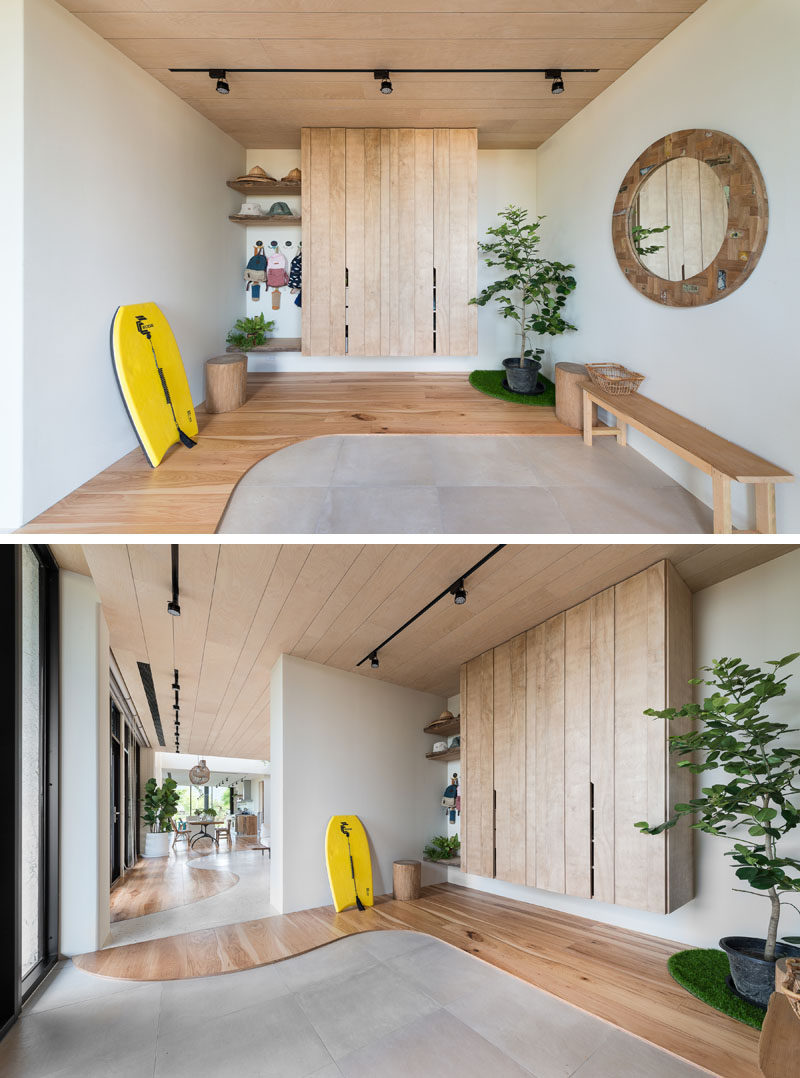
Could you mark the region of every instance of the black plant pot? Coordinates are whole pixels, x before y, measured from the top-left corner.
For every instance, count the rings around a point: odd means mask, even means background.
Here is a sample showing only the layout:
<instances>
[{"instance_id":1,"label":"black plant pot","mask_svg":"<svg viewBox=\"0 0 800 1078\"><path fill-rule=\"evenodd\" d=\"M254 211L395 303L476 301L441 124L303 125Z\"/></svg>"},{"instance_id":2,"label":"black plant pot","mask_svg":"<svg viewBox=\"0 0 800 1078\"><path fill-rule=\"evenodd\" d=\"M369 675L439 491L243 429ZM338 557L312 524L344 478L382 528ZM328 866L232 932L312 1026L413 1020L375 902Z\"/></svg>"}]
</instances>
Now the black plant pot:
<instances>
[{"instance_id":1,"label":"black plant pot","mask_svg":"<svg viewBox=\"0 0 800 1078\"><path fill-rule=\"evenodd\" d=\"M545 387L538 381L538 374L541 368L541 362L537 360L527 360L523 366L518 356L502 360L506 373L506 382L508 387L512 392L529 395L537 395L543 392Z\"/></svg>"},{"instance_id":2,"label":"black plant pot","mask_svg":"<svg viewBox=\"0 0 800 1078\"><path fill-rule=\"evenodd\" d=\"M770 996L775 990L775 961L766 961L763 957L765 939L732 936L720 939L719 944L728 956L733 984L736 991L748 1001L764 1008L768 1005ZM800 957L800 948L779 942L776 946L776 957Z\"/></svg>"}]
</instances>

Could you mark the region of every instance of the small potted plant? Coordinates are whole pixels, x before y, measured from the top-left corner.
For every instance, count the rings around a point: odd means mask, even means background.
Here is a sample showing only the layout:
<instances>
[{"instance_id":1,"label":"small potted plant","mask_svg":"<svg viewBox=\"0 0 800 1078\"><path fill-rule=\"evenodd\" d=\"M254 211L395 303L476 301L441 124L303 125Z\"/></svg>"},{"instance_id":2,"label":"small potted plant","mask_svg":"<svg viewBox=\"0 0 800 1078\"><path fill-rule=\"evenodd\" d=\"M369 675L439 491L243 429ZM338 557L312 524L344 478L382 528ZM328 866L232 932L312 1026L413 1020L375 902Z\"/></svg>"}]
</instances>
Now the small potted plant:
<instances>
[{"instance_id":1,"label":"small potted plant","mask_svg":"<svg viewBox=\"0 0 800 1078\"><path fill-rule=\"evenodd\" d=\"M514 392L534 395L543 392L545 387L538 378L545 349L533 347L529 341L532 334L555 336L577 328L563 318L562 311L568 296L576 288L576 279L569 273L575 266L541 258L539 254L541 216L534 221L527 221L528 210L512 205L499 212L500 224L486 230L491 240L479 243L479 250L487 265L501 267L501 276L469 302L483 307L493 298L499 305L503 317L517 322L519 326L520 354L503 360L508 388Z\"/></svg>"},{"instance_id":2,"label":"small potted plant","mask_svg":"<svg viewBox=\"0 0 800 1078\"><path fill-rule=\"evenodd\" d=\"M425 858L431 861L441 861L453 859L459 856L460 848L460 840L457 834L451 837L444 835L439 835L433 837L430 843L425 846L423 852Z\"/></svg>"},{"instance_id":3,"label":"small potted plant","mask_svg":"<svg viewBox=\"0 0 800 1078\"><path fill-rule=\"evenodd\" d=\"M770 700L784 696L791 675L779 676L779 671L799 657L798 652L765 664L773 669L751 668L739 658L721 658L703 670L712 674L710 679L693 679L689 684L710 686L714 691L700 704L690 703L680 709L648 710L644 714L666 719L687 718L701 727L668 737L670 751L686 758L677 764L695 773L723 770L696 798L675 805L669 819L653 827L642 821L634 825L647 834L660 834L686 816L694 818L691 827L733 843L726 853L737 867L735 875L754 892L769 899L770 911L765 938L726 936L719 941L729 960L732 980L738 994L765 1008L775 985L775 962L778 957L800 955L800 937L787 937L782 944L777 938L782 904L793 905L780 896L800 892L800 860L778 852L778 841L800 824L800 810L796 803L800 785L800 749L787 747L786 735L797 731L768 717L766 709Z\"/></svg>"},{"instance_id":4,"label":"small potted plant","mask_svg":"<svg viewBox=\"0 0 800 1078\"><path fill-rule=\"evenodd\" d=\"M153 857L168 856L169 850L171 829L171 821L178 809L179 796L177 792L177 784L174 779L168 777L160 788L157 784L155 778L150 778L145 785L142 820L151 827L145 838L144 857Z\"/></svg>"},{"instance_id":5,"label":"small potted plant","mask_svg":"<svg viewBox=\"0 0 800 1078\"><path fill-rule=\"evenodd\" d=\"M263 313L254 316L238 319L233 328L227 335L226 339L227 343L237 350L246 352L265 343L268 335L274 328L276 323L272 320L266 321Z\"/></svg>"}]
</instances>

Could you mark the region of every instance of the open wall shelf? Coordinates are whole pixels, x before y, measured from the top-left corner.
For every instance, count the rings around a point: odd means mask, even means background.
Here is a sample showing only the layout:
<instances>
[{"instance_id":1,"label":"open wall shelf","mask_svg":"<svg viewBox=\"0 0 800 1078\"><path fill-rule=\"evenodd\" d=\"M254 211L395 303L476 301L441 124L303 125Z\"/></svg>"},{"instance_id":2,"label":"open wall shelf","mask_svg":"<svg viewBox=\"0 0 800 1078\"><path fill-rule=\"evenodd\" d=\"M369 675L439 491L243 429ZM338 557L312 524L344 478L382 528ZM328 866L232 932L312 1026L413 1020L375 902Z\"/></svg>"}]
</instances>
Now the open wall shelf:
<instances>
[{"instance_id":1,"label":"open wall shelf","mask_svg":"<svg viewBox=\"0 0 800 1078\"><path fill-rule=\"evenodd\" d=\"M434 752L426 753L426 758L430 760L443 761L460 760L460 745L437 753Z\"/></svg>"},{"instance_id":2,"label":"open wall shelf","mask_svg":"<svg viewBox=\"0 0 800 1078\"><path fill-rule=\"evenodd\" d=\"M301 216L288 215L284 214L264 215L254 215L232 214L228 219L233 222L247 225L266 224L300 224L302 219Z\"/></svg>"},{"instance_id":3,"label":"open wall shelf","mask_svg":"<svg viewBox=\"0 0 800 1078\"><path fill-rule=\"evenodd\" d=\"M263 344L246 350L247 352L258 353L301 352L301 338L279 338L275 337L270 339ZM242 350L232 345L226 346L226 352L241 352Z\"/></svg>"},{"instance_id":4,"label":"open wall shelf","mask_svg":"<svg viewBox=\"0 0 800 1078\"><path fill-rule=\"evenodd\" d=\"M460 716L456 716L449 722L437 725L430 724L424 728L424 733L436 736L450 736L460 733Z\"/></svg>"},{"instance_id":5,"label":"open wall shelf","mask_svg":"<svg viewBox=\"0 0 800 1078\"><path fill-rule=\"evenodd\" d=\"M291 183L274 182L253 180L231 180L226 182L228 187L242 194L266 197L272 195L301 195L301 182Z\"/></svg>"}]
</instances>

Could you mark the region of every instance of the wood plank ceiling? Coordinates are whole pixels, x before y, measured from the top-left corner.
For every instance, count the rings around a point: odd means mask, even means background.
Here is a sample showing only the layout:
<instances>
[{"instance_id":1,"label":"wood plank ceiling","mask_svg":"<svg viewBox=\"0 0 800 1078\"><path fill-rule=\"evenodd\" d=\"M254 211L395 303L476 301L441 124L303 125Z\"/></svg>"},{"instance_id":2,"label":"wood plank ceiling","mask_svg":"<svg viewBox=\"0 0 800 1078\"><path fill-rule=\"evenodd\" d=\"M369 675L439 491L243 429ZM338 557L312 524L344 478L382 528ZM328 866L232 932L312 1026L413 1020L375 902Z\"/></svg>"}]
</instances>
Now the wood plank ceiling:
<instances>
[{"instance_id":1,"label":"wood plank ceiling","mask_svg":"<svg viewBox=\"0 0 800 1078\"><path fill-rule=\"evenodd\" d=\"M355 673L358 661L492 548L490 544L311 544L281 545L188 544L180 546L180 618L170 617L165 608L171 593L171 561L169 544L85 545L82 551L97 588L110 632L111 647L152 744L158 745L136 662L150 662L168 751L174 748L171 681L174 664L181 671L181 751L259 759L269 759L269 672L282 652ZM358 674L448 696L458 692L460 663L663 558L671 559L693 592L795 549L794 545L744 544L573 544L510 544L468 580L468 602L460 607L444 599L381 652L379 670L359 667ZM80 569L83 563L72 546L52 547L60 564Z\"/></svg>"},{"instance_id":2,"label":"wood plank ceiling","mask_svg":"<svg viewBox=\"0 0 800 1078\"><path fill-rule=\"evenodd\" d=\"M478 127L481 148L536 148L703 4L704 0L60 0L62 5L246 148L298 148L301 126L412 127ZM393 76L394 94L382 96L370 74L231 74L229 96L218 95L207 74L171 74L170 67L407 68L598 68L598 73L565 75L566 93L554 97L542 75L400 74Z\"/></svg>"}]
</instances>

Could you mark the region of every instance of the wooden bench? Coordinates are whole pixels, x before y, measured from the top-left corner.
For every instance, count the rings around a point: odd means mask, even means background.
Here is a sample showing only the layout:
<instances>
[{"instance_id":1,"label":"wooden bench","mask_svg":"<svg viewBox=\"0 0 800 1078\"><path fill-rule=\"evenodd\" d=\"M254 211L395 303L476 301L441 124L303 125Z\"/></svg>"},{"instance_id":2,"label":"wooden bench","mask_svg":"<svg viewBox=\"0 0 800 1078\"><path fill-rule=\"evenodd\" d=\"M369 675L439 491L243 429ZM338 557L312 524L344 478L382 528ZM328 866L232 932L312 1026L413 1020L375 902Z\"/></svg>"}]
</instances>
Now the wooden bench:
<instances>
[{"instance_id":1,"label":"wooden bench","mask_svg":"<svg viewBox=\"0 0 800 1078\"><path fill-rule=\"evenodd\" d=\"M257 850L261 851L263 859L265 851L270 853L271 858L271 847L266 845L258 844L252 844L254 845L247 846L246 849Z\"/></svg>"},{"instance_id":2,"label":"wooden bench","mask_svg":"<svg viewBox=\"0 0 800 1078\"><path fill-rule=\"evenodd\" d=\"M622 396L610 394L591 381L583 381L583 435L585 444L591 446L595 435L614 435L620 445L627 445L627 424L656 441L711 476L713 485L714 534L729 534L733 532L731 512L731 480L755 485L756 523L755 534L776 533L775 496L775 482L791 482L794 476L786 471L649 399L637 393ZM593 404L599 405L616 418L616 426L592 426Z\"/></svg>"}]
</instances>

